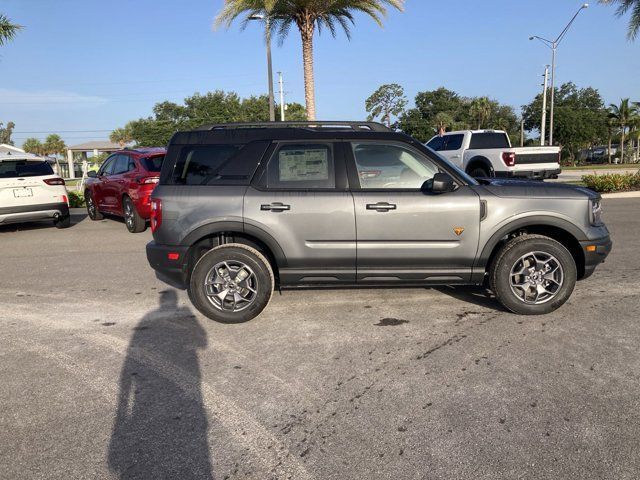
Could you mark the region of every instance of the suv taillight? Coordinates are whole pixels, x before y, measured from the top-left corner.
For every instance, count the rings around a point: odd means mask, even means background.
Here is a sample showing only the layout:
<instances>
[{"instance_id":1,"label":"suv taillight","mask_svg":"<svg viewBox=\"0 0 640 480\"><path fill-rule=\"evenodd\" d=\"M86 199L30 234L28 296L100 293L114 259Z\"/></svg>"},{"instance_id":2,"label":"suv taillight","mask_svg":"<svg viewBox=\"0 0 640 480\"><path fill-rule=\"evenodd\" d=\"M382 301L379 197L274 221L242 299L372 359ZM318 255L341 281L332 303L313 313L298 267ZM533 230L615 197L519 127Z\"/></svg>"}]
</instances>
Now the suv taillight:
<instances>
[{"instance_id":1,"label":"suv taillight","mask_svg":"<svg viewBox=\"0 0 640 480\"><path fill-rule=\"evenodd\" d=\"M155 184L159 183L159 177L138 177L137 176L136 181L141 184Z\"/></svg>"},{"instance_id":2,"label":"suv taillight","mask_svg":"<svg viewBox=\"0 0 640 480\"><path fill-rule=\"evenodd\" d=\"M155 232L160 226L162 222L162 204L161 200L156 198L152 198L151 203L150 224L152 232Z\"/></svg>"},{"instance_id":3,"label":"suv taillight","mask_svg":"<svg viewBox=\"0 0 640 480\"><path fill-rule=\"evenodd\" d=\"M45 179L43 180L45 184L57 186L65 185L65 181L61 178L51 178L49 179Z\"/></svg>"},{"instance_id":4,"label":"suv taillight","mask_svg":"<svg viewBox=\"0 0 640 480\"><path fill-rule=\"evenodd\" d=\"M511 167L515 166L516 162L516 156L515 152L503 152L502 155L502 159L504 163L507 167Z\"/></svg>"}]
</instances>

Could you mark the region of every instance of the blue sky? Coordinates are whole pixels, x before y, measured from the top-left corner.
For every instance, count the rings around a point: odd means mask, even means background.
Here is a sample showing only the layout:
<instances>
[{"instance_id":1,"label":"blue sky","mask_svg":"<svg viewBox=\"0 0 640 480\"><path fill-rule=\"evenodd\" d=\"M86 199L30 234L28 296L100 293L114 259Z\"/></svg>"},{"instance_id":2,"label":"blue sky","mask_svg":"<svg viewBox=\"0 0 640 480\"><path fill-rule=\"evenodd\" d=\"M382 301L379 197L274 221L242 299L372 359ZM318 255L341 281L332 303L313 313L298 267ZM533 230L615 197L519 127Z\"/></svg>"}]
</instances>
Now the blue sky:
<instances>
[{"instance_id":1,"label":"blue sky","mask_svg":"<svg viewBox=\"0 0 640 480\"><path fill-rule=\"evenodd\" d=\"M211 26L223 0L191 0L182 2L155 0L1 0L0 11L26 27L13 42L0 49L0 121L17 123L14 140L19 146L27 136L45 137L47 133L60 133L69 145L109 136L107 131L150 113L154 103L165 100L179 101L192 93L218 89L233 90L244 96L266 92L266 63L262 32L258 23L251 25L242 33L238 27L214 32ZM407 0L405 13L391 12L382 30L365 17L358 18L351 43L341 34L336 40L325 34L317 38L315 54L318 119L364 119L364 100L382 83L397 82L404 86L411 101L417 92L444 86L467 96L486 95L518 108L539 92L544 65L550 62L550 51L538 42L529 42L529 34L555 37L582 3L572 0ZM559 82L572 80L579 85L598 87L607 102L617 102L622 96L640 100L640 40L633 44L625 39L627 20L614 17L614 9L594 3L581 14L559 51L557 75ZM299 34L293 30L281 47L274 44L274 71L284 71L287 100L305 103Z\"/></svg>"}]
</instances>

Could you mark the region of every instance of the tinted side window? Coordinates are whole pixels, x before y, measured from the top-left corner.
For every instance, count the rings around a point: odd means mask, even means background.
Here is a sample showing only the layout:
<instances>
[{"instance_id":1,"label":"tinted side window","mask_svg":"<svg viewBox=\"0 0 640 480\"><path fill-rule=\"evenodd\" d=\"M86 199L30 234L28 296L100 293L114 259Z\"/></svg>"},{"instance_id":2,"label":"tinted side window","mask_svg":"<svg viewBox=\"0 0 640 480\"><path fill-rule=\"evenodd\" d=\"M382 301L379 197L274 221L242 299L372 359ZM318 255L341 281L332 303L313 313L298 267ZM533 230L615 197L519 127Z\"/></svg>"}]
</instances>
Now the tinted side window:
<instances>
[{"instance_id":1,"label":"tinted side window","mask_svg":"<svg viewBox=\"0 0 640 480\"><path fill-rule=\"evenodd\" d=\"M114 166L118 156L114 155L105 160L98 173L98 175L110 175L113 171Z\"/></svg>"},{"instance_id":2,"label":"tinted side window","mask_svg":"<svg viewBox=\"0 0 640 480\"><path fill-rule=\"evenodd\" d=\"M428 159L402 146L393 144L365 143L357 143L352 145L361 188L366 189L419 189L425 181L432 179L438 171L438 167Z\"/></svg>"},{"instance_id":3,"label":"tinted side window","mask_svg":"<svg viewBox=\"0 0 640 480\"><path fill-rule=\"evenodd\" d=\"M182 148L173 173L173 182L177 184L192 185L205 185L216 179L219 175L220 170L242 149L242 145L200 145Z\"/></svg>"},{"instance_id":4,"label":"tinted side window","mask_svg":"<svg viewBox=\"0 0 640 480\"><path fill-rule=\"evenodd\" d=\"M329 145L321 144L288 144L280 147L270 161L268 167L268 174L267 187L278 189L335 189L335 169L332 149Z\"/></svg>"},{"instance_id":5,"label":"tinted side window","mask_svg":"<svg viewBox=\"0 0 640 480\"><path fill-rule=\"evenodd\" d=\"M464 135L462 134L456 134L454 135L448 135L444 137L444 144L442 150L449 151L454 151L459 150L462 146Z\"/></svg>"},{"instance_id":6,"label":"tinted side window","mask_svg":"<svg viewBox=\"0 0 640 480\"><path fill-rule=\"evenodd\" d=\"M429 143L426 145L435 151L439 151L442 150L444 143L444 138L446 137L438 136L427 142Z\"/></svg>"},{"instance_id":7,"label":"tinted side window","mask_svg":"<svg viewBox=\"0 0 640 480\"><path fill-rule=\"evenodd\" d=\"M114 176L115 175L125 173L128 171L129 161L129 156L127 155L118 155L115 164L113 171Z\"/></svg>"},{"instance_id":8,"label":"tinted side window","mask_svg":"<svg viewBox=\"0 0 640 480\"><path fill-rule=\"evenodd\" d=\"M509 148L509 143L507 135L505 133L493 132L485 132L483 133L477 133L473 134L470 143L470 149L488 149Z\"/></svg>"}]
</instances>

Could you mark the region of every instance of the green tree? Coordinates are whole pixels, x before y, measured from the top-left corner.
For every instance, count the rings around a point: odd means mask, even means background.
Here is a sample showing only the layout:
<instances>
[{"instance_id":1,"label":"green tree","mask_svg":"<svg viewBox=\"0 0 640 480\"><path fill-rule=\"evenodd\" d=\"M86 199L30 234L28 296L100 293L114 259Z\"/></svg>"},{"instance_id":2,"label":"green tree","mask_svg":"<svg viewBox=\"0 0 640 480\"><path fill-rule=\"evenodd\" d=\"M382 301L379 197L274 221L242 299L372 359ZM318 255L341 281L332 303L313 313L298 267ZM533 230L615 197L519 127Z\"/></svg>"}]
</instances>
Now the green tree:
<instances>
[{"instance_id":1,"label":"green tree","mask_svg":"<svg viewBox=\"0 0 640 480\"><path fill-rule=\"evenodd\" d=\"M628 38L631 40L635 40L640 30L640 0L600 0L600 3L607 4L618 4L616 12L617 16L622 16L631 10L631 16L628 28Z\"/></svg>"},{"instance_id":2,"label":"green tree","mask_svg":"<svg viewBox=\"0 0 640 480\"><path fill-rule=\"evenodd\" d=\"M225 25L229 27L238 17L243 17L243 25L251 15L262 14L268 18L271 26L279 35L282 41L294 25L300 32L302 43L306 108L308 120L316 120L316 115L313 46L315 30L326 29L335 37L339 29L343 30L350 39L350 28L354 23L354 13L365 13L382 27L382 19L386 14L388 6L403 11L404 0L225 0L224 7L216 19L216 25Z\"/></svg>"},{"instance_id":3,"label":"green tree","mask_svg":"<svg viewBox=\"0 0 640 480\"><path fill-rule=\"evenodd\" d=\"M185 98L182 105L168 101L157 103L153 109L153 115L129 122L124 128L130 136L131 141L135 142L137 146L159 146L166 145L175 132L183 130L192 130L204 124L239 122L269 121L269 108L267 95L254 96L243 99L233 92L216 91L203 94L197 93L192 96ZM303 106L296 103L288 104L287 117L291 120L305 119L305 111Z\"/></svg>"},{"instance_id":4,"label":"green tree","mask_svg":"<svg viewBox=\"0 0 640 480\"><path fill-rule=\"evenodd\" d=\"M620 146L621 157L620 158L621 163L624 163L624 156L625 142L628 130L636 120L637 114L637 110L630 102L628 98L626 99L622 99L619 105L611 104L609 106L609 113L608 118L611 119L619 130L621 135Z\"/></svg>"},{"instance_id":5,"label":"green tree","mask_svg":"<svg viewBox=\"0 0 640 480\"><path fill-rule=\"evenodd\" d=\"M4 144L13 145L13 141L11 139L12 134L15 127L15 123L11 121L7 123L6 128L1 121L0 124L0 144Z\"/></svg>"},{"instance_id":6,"label":"green tree","mask_svg":"<svg viewBox=\"0 0 640 480\"><path fill-rule=\"evenodd\" d=\"M22 148L25 152L30 153L37 155L43 155L44 153L43 148L43 144L36 138L31 137L24 140Z\"/></svg>"},{"instance_id":7,"label":"green tree","mask_svg":"<svg viewBox=\"0 0 640 480\"><path fill-rule=\"evenodd\" d=\"M366 111L370 114L368 118L371 121L381 117L382 121L390 128L392 124L392 116L396 117L402 113L407 104L406 98L404 94L404 90L399 84L386 84L377 89L365 102Z\"/></svg>"},{"instance_id":8,"label":"green tree","mask_svg":"<svg viewBox=\"0 0 640 480\"><path fill-rule=\"evenodd\" d=\"M111 142L119 144L121 148L124 148L127 144L132 142L133 138L130 129L126 127L121 128L117 128L112 131L109 137Z\"/></svg>"},{"instance_id":9,"label":"green tree","mask_svg":"<svg viewBox=\"0 0 640 480\"><path fill-rule=\"evenodd\" d=\"M598 90L590 87L579 88L571 81L556 88L555 99L554 140L563 147L563 156L574 162L579 150L606 142L609 137L607 123L607 111L604 106L604 102ZM522 106L522 113L526 132L540 131L542 112L542 93L540 93L529 104Z\"/></svg>"},{"instance_id":10,"label":"green tree","mask_svg":"<svg viewBox=\"0 0 640 480\"><path fill-rule=\"evenodd\" d=\"M64 141L59 135L55 134L50 134L42 145L42 153L45 155L63 155L66 153L67 147Z\"/></svg>"},{"instance_id":11,"label":"green tree","mask_svg":"<svg viewBox=\"0 0 640 480\"><path fill-rule=\"evenodd\" d=\"M478 130L482 128L486 123L489 119L492 112L492 107L490 101L487 97L479 97L472 100L469 106L469 115L474 121L477 126Z\"/></svg>"},{"instance_id":12,"label":"green tree","mask_svg":"<svg viewBox=\"0 0 640 480\"><path fill-rule=\"evenodd\" d=\"M19 25L12 23L4 14L0 14L0 46L4 45L9 41L13 40L17 34L23 27Z\"/></svg>"}]
</instances>

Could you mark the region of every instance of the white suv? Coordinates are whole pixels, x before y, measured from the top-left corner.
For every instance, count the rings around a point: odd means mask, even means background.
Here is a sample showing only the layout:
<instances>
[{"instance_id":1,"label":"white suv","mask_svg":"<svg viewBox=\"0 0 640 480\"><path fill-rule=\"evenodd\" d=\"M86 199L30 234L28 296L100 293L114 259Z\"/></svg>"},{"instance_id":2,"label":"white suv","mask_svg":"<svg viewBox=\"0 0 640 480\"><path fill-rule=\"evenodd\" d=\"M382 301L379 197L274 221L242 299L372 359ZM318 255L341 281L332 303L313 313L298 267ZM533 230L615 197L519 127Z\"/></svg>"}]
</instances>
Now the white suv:
<instances>
[{"instance_id":1,"label":"white suv","mask_svg":"<svg viewBox=\"0 0 640 480\"><path fill-rule=\"evenodd\" d=\"M21 154L0 154L0 225L11 223L25 222L39 220L52 219L57 228L66 228L70 226L70 218L68 202L68 196L64 180L55 174L49 164L35 155Z\"/></svg>"}]
</instances>

